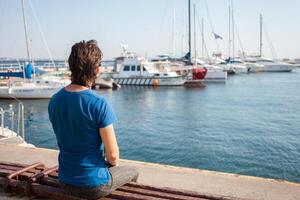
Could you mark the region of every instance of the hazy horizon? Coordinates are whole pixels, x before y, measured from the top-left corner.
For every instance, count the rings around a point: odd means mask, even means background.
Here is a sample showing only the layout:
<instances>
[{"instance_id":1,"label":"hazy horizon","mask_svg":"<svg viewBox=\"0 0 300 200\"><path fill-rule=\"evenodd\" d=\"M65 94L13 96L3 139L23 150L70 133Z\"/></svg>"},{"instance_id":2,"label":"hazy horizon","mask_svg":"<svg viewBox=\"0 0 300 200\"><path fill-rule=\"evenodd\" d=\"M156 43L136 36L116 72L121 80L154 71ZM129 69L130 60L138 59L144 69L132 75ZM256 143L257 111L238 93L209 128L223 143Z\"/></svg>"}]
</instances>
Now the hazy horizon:
<instances>
[{"instance_id":1,"label":"hazy horizon","mask_svg":"<svg viewBox=\"0 0 300 200\"><path fill-rule=\"evenodd\" d=\"M45 1L31 0L51 53L54 59L64 59L68 56L71 46L76 42L83 40L96 39L104 54L104 59L110 59L120 55L122 43L128 45L128 49L141 55L154 56L158 54L172 53L173 15L174 7L176 12L175 21L175 55L180 56L188 51L187 34L187 8L188 0L154 0L150 1L142 0L113 0L109 1L97 0L87 1L73 0L60 0ZM273 57L269 46L273 46L277 58L300 58L299 48L300 44L300 27L296 25L300 18L298 10L300 6L300 1L294 0L281 1L263 0L246 0L240 1L234 0L234 9L235 23L237 28L235 41L236 53L242 49L247 52L254 53L259 52L259 13L264 16L264 29L267 28L267 34L264 30L263 39L263 56ZM228 55L228 10L229 0L206 0L191 0L196 6L197 53L201 56L201 38L200 23L202 16L204 20L204 34L210 56L215 51L220 50L224 55ZM25 58L26 54L25 38L20 0L0 0L0 57ZM34 58L49 58L47 51L31 8L29 0L25 0L25 5L28 33L30 40L30 49ZM223 40L217 40L218 45L213 38L212 31L223 37ZM272 44L268 45L270 38ZM192 27L192 37L194 29ZM269 35L269 40L265 34Z\"/></svg>"}]
</instances>

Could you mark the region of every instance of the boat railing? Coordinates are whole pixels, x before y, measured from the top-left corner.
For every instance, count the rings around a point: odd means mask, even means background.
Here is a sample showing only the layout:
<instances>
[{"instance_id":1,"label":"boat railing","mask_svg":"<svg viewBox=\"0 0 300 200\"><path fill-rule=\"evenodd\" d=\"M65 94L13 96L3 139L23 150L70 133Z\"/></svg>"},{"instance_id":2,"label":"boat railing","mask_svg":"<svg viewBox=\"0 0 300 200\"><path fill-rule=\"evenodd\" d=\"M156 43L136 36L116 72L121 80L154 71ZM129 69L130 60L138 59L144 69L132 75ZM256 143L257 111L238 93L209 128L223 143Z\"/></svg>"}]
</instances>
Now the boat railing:
<instances>
[{"instance_id":1,"label":"boat railing","mask_svg":"<svg viewBox=\"0 0 300 200\"><path fill-rule=\"evenodd\" d=\"M1 132L3 136L5 136L5 132L4 134L6 128L5 123L5 115L8 114L10 119L10 129L12 136L14 135L15 117L15 113L12 105L10 103L9 108L10 109L6 109L6 110L1 107L0 106L1 120ZM16 131L17 136L20 136L25 141L24 121L24 104L21 102L18 103L17 123L17 133Z\"/></svg>"},{"instance_id":2,"label":"boat railing","mask_svg":"<svg viewBox=\"0 0 300 200\"><path fill-rule=\"evenodd\" d=\"M0 71L9 71L7 70L12 71L18 71L22 69L23 67L22 65L18 64L0 64Z\"/></svg>"}]
</instances>

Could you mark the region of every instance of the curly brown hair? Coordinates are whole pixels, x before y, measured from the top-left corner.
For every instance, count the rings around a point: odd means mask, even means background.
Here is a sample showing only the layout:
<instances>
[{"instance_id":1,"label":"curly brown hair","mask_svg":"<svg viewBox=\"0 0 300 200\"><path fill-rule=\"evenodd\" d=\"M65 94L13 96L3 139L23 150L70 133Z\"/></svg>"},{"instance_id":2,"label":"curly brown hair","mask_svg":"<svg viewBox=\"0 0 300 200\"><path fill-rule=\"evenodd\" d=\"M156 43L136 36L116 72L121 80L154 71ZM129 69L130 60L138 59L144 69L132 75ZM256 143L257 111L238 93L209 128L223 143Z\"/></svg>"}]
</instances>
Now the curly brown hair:
<instances>
[{"instance_id":1,"label":"curly brown hair","mask_svg":"<svg viewBox=\"0 0 300 200\"><path fill-rule=\"evenodd\" d=\"M99 67L103 56L102 52L98 46L97 41L93 40L86 41L88 42L82 41L77 43L72 46L72 49L68 60L69 66L71 73L71 79L72 83L81 85L88 86L97 78L97 67Z\"/></svg>"}]
</instances>

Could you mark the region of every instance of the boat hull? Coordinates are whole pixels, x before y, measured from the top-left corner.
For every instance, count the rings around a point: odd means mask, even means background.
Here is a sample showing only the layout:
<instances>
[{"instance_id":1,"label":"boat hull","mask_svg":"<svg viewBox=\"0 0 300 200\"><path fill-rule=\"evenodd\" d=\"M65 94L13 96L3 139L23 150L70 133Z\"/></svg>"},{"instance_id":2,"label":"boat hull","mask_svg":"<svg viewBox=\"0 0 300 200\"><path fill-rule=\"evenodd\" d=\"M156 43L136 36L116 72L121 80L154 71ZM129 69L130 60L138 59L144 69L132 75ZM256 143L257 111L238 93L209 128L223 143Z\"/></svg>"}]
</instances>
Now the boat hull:
<instances>
[{"instance_id":1,"label":"boat hull","mask_svg":"<svg viewBox=\"0 0 300 200\"><path fill-rule=\"evenodd\" d=\"M15 99L13 98L22 99L50 99L53 95L54 94L59 91L62 87L53 88L49 87L31 88L21 88L23 87L11 88L10 89L7 87L0 87L0 98L9 99Z\"/></svg>"},{"instance_id":2,"label":"boat hull","mask_svg":"<svg viewBox=\"0 0 300 200\"><path fill-rule=\"evenodd\" d=\"M265 65L263 71L264 72L290 72L294 69L297 67L292 66L294 65L278 64L271 64L273 65L269 64L271 65Z\"/></svg>"},{"instance_id":3,"label":"boat hull","mask_svg":"<svg viewBox=\"0 0 300 200\"><path fill-rule=\"evenodd\" d=\"M249 66L249 72L291 72L292 70L297 68L297 66L296 65L281 63L264 63L257 65L253 65Z\"/></svg>"},{"instance_id":4,"label":"boat hull","mask_svg":"<svg viewBox=\"0 0 300 200\"><path fill-rule=\"evenodd\" d=\"M174 77L167 77L169 78L157 77L117 77L113 78L116 83L120 85L126 85L145 86L179 86L183 85L186 79L186 76L178 76Z\"/></svg>"},{"instance_id":5,"label":"boat hull","mask_svg":"<svg viewBox=\"0 0 300 200\"><path fill-rule=\"evenodd\" d=\"M227 78L227 72L226 72L219 70L212 70L208 69L207 73L204 79L205 82L226 82Z\"/></svg>"}]
</instances>

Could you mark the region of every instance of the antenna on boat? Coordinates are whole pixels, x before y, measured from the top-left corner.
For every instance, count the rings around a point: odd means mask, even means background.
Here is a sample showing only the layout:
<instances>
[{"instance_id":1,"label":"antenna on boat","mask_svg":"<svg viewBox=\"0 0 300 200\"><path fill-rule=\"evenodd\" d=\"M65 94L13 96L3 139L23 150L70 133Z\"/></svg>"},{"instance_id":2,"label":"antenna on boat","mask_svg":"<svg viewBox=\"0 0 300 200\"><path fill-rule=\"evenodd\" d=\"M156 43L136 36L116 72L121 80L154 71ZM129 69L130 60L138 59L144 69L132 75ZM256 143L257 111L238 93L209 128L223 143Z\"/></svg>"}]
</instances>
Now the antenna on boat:
<instances>
[{"instance_id":1,"label":"antenna on boat","mask_svg":"<svg viewBox=\"0 0 300 200\"><path fill-rule=\"evenodd\" d=\"M22 4L22 5L23 21L25 33L26 43L27 53L27 57L29 64L31 61L31 56L29 48L29 40L27 30L26 18L25 11L25 5L24 0L21 0ZM25 66L24 67L25 69Z\"/></svg>"},{"instance_id":2,"label":"antenna on boat","mask_svg":"<svg viewBox=\"0 0 300 200\"><path fill-rule=\"evenodd\" d=\"M232 49L233 53L232 51L233 55L232 53L233 59L235 56L235 31L233 30L235 30L234 26L235 28L234 23L234 9L233 0L231 2L231 10L232 24Z\"/></svg>"},{"instance_id":3,"label":"antenna on boat","mask_svg":"<svg viewBox=\"0 0 300 200\"><path fill-rule=\"evenodd\" d=\"M202 16L201 21L201 30L202 44L202 59L204 59L204 20Z\"/></svg>"},{"instance_id":4,"label":"antenna on boat","mask_svg":"<svg viewBox=\"0 0 300 200\"><path fill-rule=\"evenodd\" d=\"M172 26L173 24L172 31L172 52L174 57L175 55L175 24L176 10L174 5L173 12L173 22Z\"/></svg>"},{"instance_id":5,"label":"antenna on boat","mask_svg":"<svg viewBox=\"0 0 300 200\"><path fill-rule=\"evenodd\" d=\"M49 47L45 36L43 32L38 18L36 14L35 10L31 1L32 0L30 0L28 1L32 11L34 17L38 26L39 31L42 37L43 42L46 48L48 55L50 59L50 60L55 68L56 68L57 71L58 69L58 68L55 63L51 52Z\"/></svg>"},{"instance_id":6,"label":"antenna on boat","mask_svg":"<svg viewBox=\"0 0 300 200\"><path fill-rule=\"evenodd\" d=\"M191 63L191 0L188 0L188 13L189 27L189 63Z\"/></svg>"},{"instance_id":7,"label":"antenna on boat","mask_svg":"<svg viewBox=\"0 0 300 200\"><path fill-rule=\"evenodd\" d=\"M193 12L194 24L194 57L196 61L197 58L197 52L196 37L196 6L197 5L193 4L193 8L194 14ZM197 66L197 61L196 64Z\"/></svg>"},{"instance_id":8,"label":"antenna on boat","mask_svg":"<svg viewBox=\"0 0 300 200\"><path fill-rule=\"evenodd\" d=\"M228 56L230 60L231 54L231 6L229 5L228 9L229 7L229 41L228 39L229 44L228 51Z\"/></svg>"},{"instance_id":9,"label":"antenna on boat","mask_svg":"<svg viewBox=\"0 0 300 200\"><path fill-rule=\"evenodd\" d=\"M121 45L122 51L121 55L124 57L126 57L128 53L128 45L123 45L125 44Z\"/></svg>"},{"instance_id":10,"label":"antenna on boat","mask_svg":"<svg viewBox=\"0 0 300 200\"><path fill-rule=\"evenodd\" d=\"M261 13L260 16L260 47L259 56L262 57L262 45L263 47L262 38L262 30L263 26L262 28L263 24L263 18Z\"/></svg>"}]
</instances>

